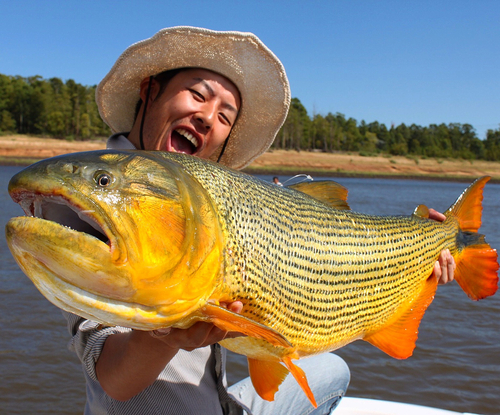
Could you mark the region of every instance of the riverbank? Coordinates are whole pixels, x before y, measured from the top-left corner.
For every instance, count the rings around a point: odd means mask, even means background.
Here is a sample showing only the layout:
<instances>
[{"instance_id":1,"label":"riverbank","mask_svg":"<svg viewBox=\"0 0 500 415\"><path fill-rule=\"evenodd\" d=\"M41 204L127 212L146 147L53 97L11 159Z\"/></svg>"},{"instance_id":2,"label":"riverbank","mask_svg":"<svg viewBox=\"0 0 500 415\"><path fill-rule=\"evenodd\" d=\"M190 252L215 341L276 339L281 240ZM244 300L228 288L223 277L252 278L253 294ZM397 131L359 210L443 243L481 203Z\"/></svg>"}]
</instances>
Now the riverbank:
<instances>
[{"instance_id":1,"label":"riverbank","mask_svg":"<svg viewBox=\"0 0 500 415\"><path fill-rule=\"evenodd\" d=\"M310 152L302 152L278 150L266 153L252 163L246 170L251 173L285 175L305 173L318 176L357 177L390 178L396 178L461 181L467 182L485 175L491 176L493 182L500 182L500 162L493 162L480 160L442 159L382 155L364 156L359 154Z\"/></svg>"},{"instance_id":2,"label":"riverbank","mask_svg":"<svg viewBox=\"0 0 500 415\"><path fill-rule=\"evenodd\" d=\"M470 181L481 176L490 175L495 182L500 182L500 162L493 162L477 160L472 161L455 159L438 159L382 155L370 156L363 156L358 154L338 153L306 152L276 150L265 153L244 170L249 173L279 175L290 175L304 173L316 176L402 178L414 178L418 179ZM89 141L70 141L45 138L39 138L20 135L0 136L0 164L6 165L10 164L27 165L44 158L74 152L105 149L105 140Z\"/></svg>"},{"instance_id":3,"label":"riverbank","mask_svg":"<svg viewBox=\"0 0 500 415\"><path fill-rule=\"evenodd\" d=\"M11 135L7 136L0 136L0 164L7 165L28 165L42 159L73 152L87 151L105 149L106 144L104 140L88 141L72 141L47 138L41 138L22 135Z\"/></svg>"}]
</instances>

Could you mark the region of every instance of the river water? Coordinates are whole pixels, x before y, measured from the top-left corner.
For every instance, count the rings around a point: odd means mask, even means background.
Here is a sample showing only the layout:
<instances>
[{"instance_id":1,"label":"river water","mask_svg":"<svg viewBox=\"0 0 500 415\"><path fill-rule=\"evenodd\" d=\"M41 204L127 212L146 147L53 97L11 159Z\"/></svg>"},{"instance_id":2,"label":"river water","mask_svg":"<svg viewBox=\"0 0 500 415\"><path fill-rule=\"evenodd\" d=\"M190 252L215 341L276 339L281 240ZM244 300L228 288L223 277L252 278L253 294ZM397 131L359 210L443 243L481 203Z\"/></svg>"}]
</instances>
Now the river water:
<instances>
[{"instance_id":1,"label":"river water","mask_svg":"<svg viewBox=\"0 0 500 415\"><path fill-rule=\"evenodd\" d=\"M395 360L362 340L336 351L349 363L352 379L347 396L392 400L480 414L500 414L500 294L478 302L470 301L455 282L439 288L435 299L423 318L418 342L413 356L406 360ZM43 297L16 265L2 235L0 242L0 414L82 414L85 400L85 386L79 362L65 347L69 338L61 312ZM394 180L340 178L336 180L349 189L349 202L352 210L374 214L410 214L418 204L425 204L441 211L445 211L467 186L461 183ZM492 247L500 249L500 184L487 184L484 193L483 225L481 229ZM21 209L11 201L6 189L8 181L20 168L0 165L0 224L3 228L9 218L21 214ZM246 376L246 358L231 353L228 367L230 384ZM288 178L280 177L282 183Z\"/></svg>"}]
</instances>

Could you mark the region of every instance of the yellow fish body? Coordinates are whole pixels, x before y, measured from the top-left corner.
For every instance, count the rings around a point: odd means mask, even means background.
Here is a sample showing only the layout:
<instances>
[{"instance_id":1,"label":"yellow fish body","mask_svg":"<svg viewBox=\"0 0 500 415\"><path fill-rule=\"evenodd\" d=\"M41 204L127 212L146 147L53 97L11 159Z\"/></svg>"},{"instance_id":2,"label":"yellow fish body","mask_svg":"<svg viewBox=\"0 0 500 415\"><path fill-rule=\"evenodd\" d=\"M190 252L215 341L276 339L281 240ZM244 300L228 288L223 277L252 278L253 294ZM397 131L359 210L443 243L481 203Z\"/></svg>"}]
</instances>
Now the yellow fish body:
<instances>
[{"instance_id":1,"label":"yellow fish body","mask_svg":"<svg viewBox=\"0 0 500 415\"><path fill-rule=\"evenodd\" d=\"M398 359L412 355L422 315L434 297L437 282L429 277L441 250L449 249L457 262L456 280L471 298L478 299L495 294L498 284L497 254L480 235L482 190L489 177L476 180L447 211L444 223L429 220L427 207L420 205L413 215L397 217L372 216L349 211L346 190L334 182L311 182L283 188L193 157L160 152L100 151L67 155L40 162L13 176L8 188L13 200L20 204L28 216L11 219L6 228L8 245L20 266L38 288L56 306L94 321L145 330L171 326L186 328L200 320L213 322L222 329L244 333L248 336L225 340L220 344L248 357L250 376L259 395L271 401L281 382L291 372L315 406L305 375L292 360L337 349L357 339L366 340ZM239 300L244 304L241 314L232 313L218 304Z\"/></svg>"}]
</instances>

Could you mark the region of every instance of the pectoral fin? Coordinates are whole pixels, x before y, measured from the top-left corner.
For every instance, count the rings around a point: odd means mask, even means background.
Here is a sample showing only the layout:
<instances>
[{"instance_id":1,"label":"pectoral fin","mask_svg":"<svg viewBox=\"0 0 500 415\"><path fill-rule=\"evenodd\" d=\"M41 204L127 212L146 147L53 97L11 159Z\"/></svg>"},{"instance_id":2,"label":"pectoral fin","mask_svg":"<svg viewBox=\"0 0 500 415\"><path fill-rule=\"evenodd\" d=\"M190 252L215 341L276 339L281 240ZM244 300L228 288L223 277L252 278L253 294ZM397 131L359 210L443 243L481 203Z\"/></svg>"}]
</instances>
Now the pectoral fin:
<instances>
[{"instance_id":1,"label":"pectoral fin","mask_svg":"<svg viewBox=\"0 0 500 415\"><path fill-rule=\"evenodd\" d=\"M277 347L293 348L293 347L289 341L282 335L273 329L249 319L243 316L216 305L210 304L206 304L201 310L204 315L208 317L212 323L223 330L237 332L244 334L251 337L262 339Z\"/></svg>"}]
</instances>

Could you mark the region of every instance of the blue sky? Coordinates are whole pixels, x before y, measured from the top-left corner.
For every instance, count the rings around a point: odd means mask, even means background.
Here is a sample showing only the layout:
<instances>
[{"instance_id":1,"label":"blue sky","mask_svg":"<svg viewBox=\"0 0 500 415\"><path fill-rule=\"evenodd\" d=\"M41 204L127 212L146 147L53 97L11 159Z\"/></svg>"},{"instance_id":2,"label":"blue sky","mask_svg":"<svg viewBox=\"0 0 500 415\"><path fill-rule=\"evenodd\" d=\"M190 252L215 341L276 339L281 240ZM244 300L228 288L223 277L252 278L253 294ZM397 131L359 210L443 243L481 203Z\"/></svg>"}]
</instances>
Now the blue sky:
<instances>
[{"instance_id":1,"label":"blue sky","mask_svg":"<svg viewBox=\"0 0 500 415\"><path fill-rule=\"evenodd\" d=\"M180 25L198 26L216 30L252 31L282 60L290 80L293 97L299 98L310 114L342 113L359 121L378 121L387 125L402 123L424 125L455 122L473 124L480 139L484 138L486 130L500 128L500 0L447 1L405 0L259 1L210 1L86 0L43 1L0 0L0 73L8 75L55 77L88 85L95 85L103 78L119 55L132 43L150 37L161 28Z\"/></svg>"}]
</instances>

